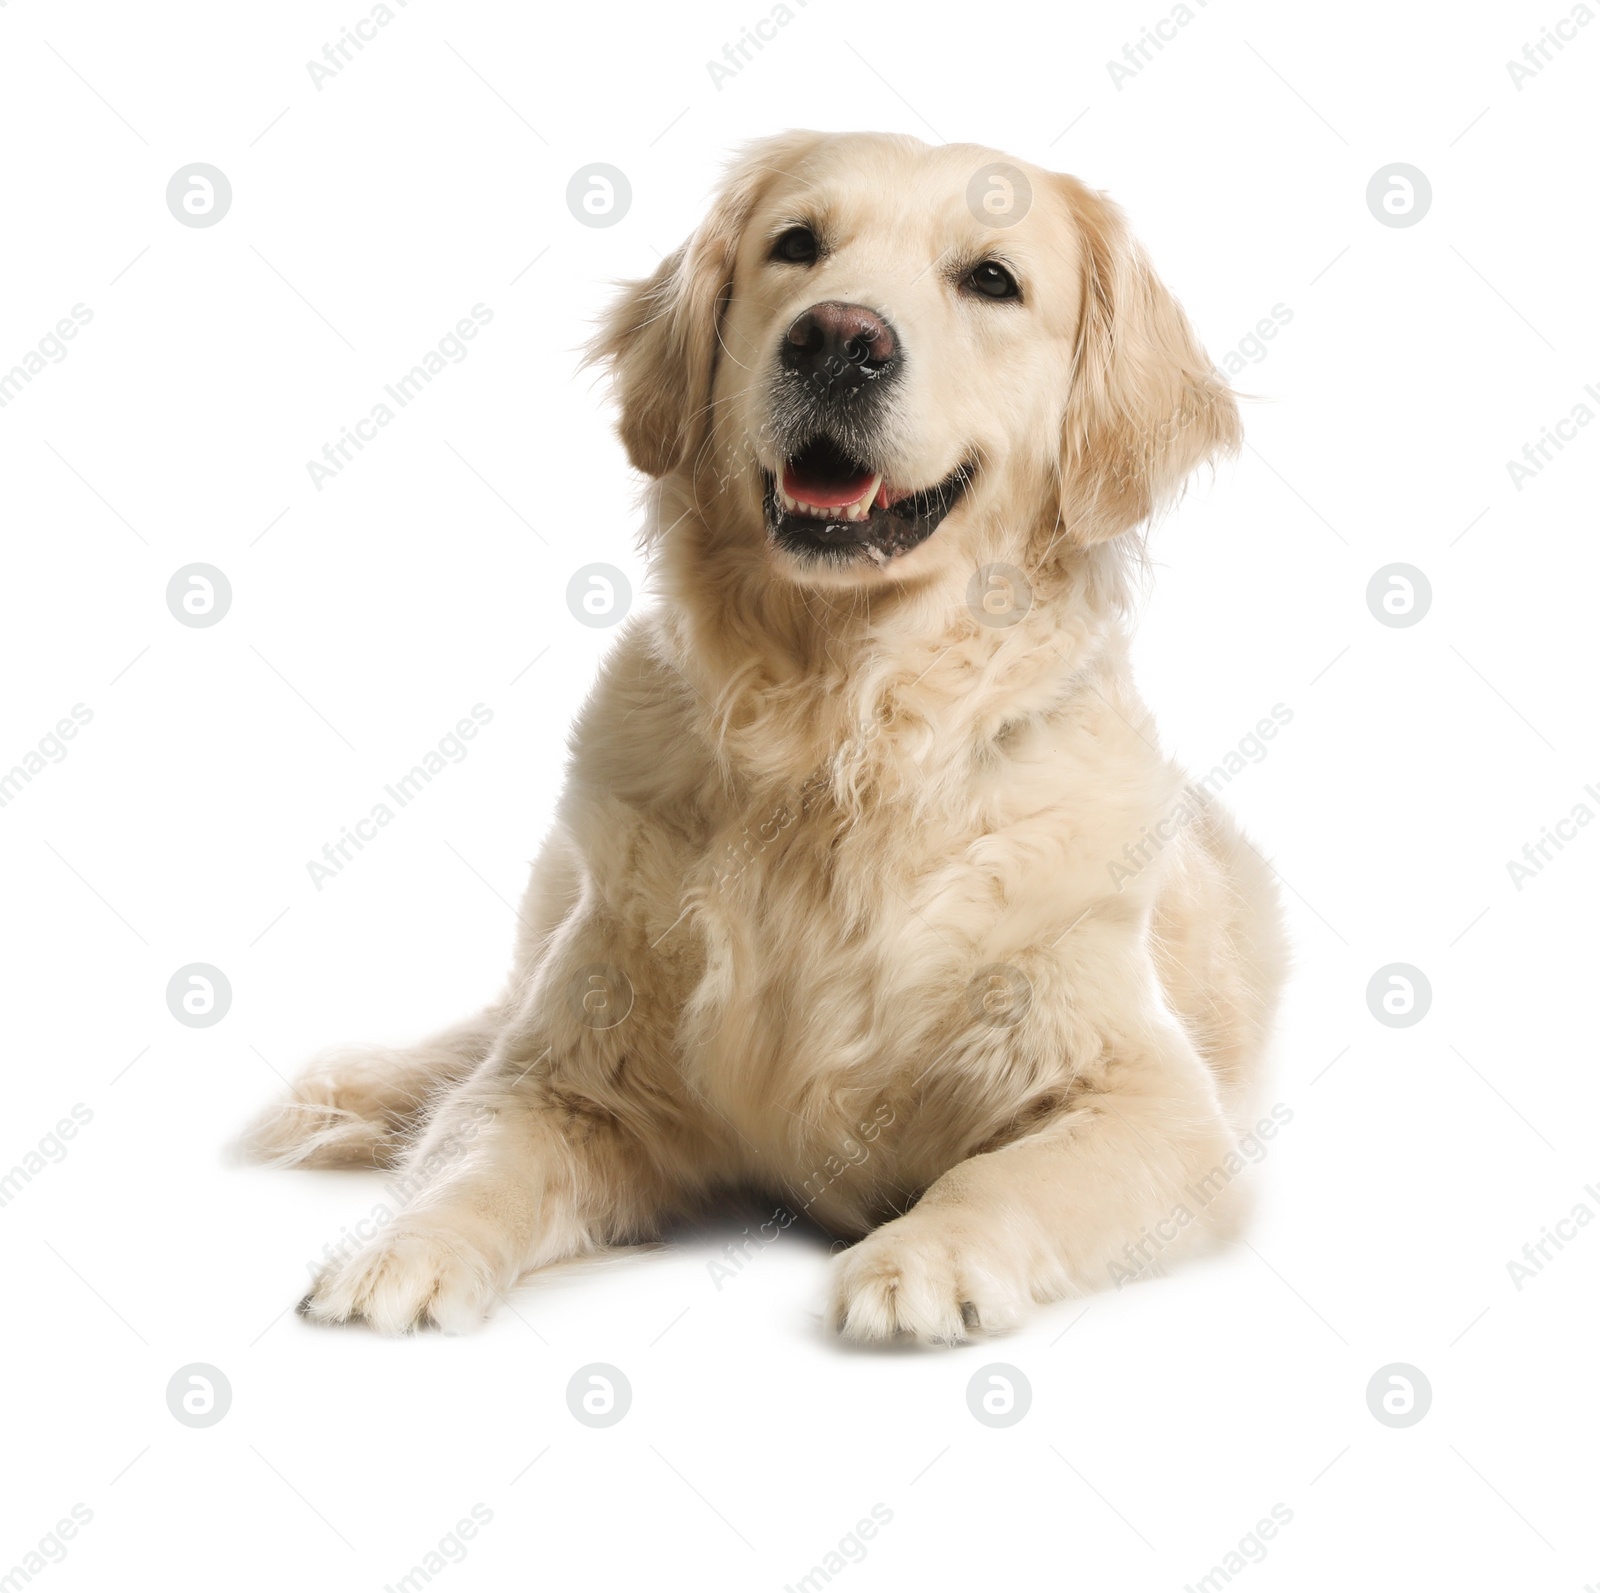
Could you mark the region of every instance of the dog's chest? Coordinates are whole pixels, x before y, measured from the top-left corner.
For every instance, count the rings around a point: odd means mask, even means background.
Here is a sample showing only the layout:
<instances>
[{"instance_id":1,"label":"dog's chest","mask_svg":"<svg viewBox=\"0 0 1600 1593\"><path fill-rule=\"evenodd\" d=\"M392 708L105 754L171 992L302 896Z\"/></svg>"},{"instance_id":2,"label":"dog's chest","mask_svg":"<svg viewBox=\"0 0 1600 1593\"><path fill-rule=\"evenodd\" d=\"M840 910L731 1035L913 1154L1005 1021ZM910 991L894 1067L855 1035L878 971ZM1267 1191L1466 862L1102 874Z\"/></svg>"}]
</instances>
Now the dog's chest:
<instances>
[{"instance_id":1,"label":"dog's chest","mask_svg":"<svg viewBox=\"0 0 1600 1593\"><path fill-rule=\"evenodd\" d=\"M706 949L704 974L686 1009L683 1060L698 1087L768 1167L778 1166L792 1190L817 1182L817 1168L828 1168L828 1204L922 1186L944 1152L912 1127L918 1068L972 1018L966 1001L973 957L1003 912L1003 904L970 855L972 837L885 804L848 818L816 792L742 817L718 837L697 879L696 927Z\"/></svg>"}]
</instances>

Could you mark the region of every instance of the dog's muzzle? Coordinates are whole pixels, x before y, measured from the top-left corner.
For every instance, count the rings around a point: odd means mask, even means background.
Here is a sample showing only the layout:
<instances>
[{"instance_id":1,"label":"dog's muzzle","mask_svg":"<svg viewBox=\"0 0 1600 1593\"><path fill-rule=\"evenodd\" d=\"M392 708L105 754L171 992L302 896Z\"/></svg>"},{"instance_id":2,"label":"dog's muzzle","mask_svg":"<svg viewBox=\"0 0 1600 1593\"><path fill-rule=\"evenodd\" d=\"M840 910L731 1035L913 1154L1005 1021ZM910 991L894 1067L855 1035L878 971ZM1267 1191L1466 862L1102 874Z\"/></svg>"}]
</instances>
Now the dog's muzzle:
<instances>
[{"instance_id":1,"label":"dog's muzzle","mask_svg":"<svg viewBox=\"0 0 1600 1593\"><path fill-rule=\"evenodd\" d=\"M764 471L767 528L775 543L790 553L834 563L865 561L880 565L920 544L938 528L970 478L971 468L964 463L942 481L922 489L893 483L876 463L888 413L906 364L901 340L883 315L864 305L825 300L795 318L780 343L771 439L784 461L781 471Z\"/></svg>"}]
</instances>

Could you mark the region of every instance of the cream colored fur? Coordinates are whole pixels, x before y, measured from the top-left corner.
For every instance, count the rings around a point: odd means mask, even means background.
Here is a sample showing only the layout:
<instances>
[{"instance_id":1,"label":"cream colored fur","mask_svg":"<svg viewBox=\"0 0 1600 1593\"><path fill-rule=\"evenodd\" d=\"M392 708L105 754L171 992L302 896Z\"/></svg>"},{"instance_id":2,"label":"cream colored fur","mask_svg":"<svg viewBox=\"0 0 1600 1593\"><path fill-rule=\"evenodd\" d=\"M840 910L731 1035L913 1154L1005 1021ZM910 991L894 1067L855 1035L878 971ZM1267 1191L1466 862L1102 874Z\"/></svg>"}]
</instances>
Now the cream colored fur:
<instances>
[{"instance_id":1,"label":"cream colored fur","mask_svg":"<svg viewBox=\"0 0 1600 1593\"><path fill-rule=\"evenodd\" d=\"M414 1052L347 1054L319 1063L251 1133L258 1154L290 1164L410 1162L421 1192L377 1242L324 1272L305 1303L313 1319L471 1328L527 1270L655 1231L725 1189L763 1190L855 1243L832 1262L830 1321L850 1337L949 1341L1015 1324L1031 1302L1104 1287L1248 1131L1283 957L1270 872L1217 808L1189 797L1131 683L1122 617L1140 529L1198 465L1237 446L1235 403L1113 206L1077 181L1030 168L1032 210L1003 232L973 218L968 181L996 152L888 136L793 133L751 147L690 242L621 296L594 350L614 375L629 458L652 479L646 535L662 602L627 621L575 729L568 785L526 893L513 975L499 1005ZM970 457L979 467L963 499L929 540L892 561L821 573L770 546L761 511L774 349L795 315L824 298L869 303L891 319L911 357L889 444L893 480L927 486ZM1024 284L1021 304L980 304L954 290L945 263L993 247ZM967 601L975 571L998 564L1023 572L1031 600L1018 624L984 625ZM775 231L822 218L835 250L803 272L766 261ZM1162 1264L1238 1220L1231 1193L1208 1203L1156 1249Z\"/></svg>"}]
</instances>

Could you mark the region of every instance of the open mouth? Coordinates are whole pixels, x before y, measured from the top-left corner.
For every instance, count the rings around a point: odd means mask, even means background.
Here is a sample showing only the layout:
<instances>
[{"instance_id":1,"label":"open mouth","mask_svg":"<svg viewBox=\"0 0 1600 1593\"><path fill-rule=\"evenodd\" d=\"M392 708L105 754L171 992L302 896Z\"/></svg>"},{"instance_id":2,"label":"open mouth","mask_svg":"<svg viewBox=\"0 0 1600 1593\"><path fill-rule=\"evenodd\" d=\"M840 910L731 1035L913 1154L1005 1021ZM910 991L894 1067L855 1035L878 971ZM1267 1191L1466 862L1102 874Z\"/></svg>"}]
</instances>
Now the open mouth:
<instances>
[{"instance_id":1,"label":"open mouth","mask_svg":"<svg viewBox=\"0 0 1600 1593\"><path fill-rule=\"evenodd\" d=\"M780 476L765 470L765 508L769 535L788 552L840 562L864 559L881 565L926 541L954 506L971 477L972 469L964 463L937 485L919 490L892 484L881 473L852 457L826 436L816 436L785 461Z\"/></svg>"}]
</instances>

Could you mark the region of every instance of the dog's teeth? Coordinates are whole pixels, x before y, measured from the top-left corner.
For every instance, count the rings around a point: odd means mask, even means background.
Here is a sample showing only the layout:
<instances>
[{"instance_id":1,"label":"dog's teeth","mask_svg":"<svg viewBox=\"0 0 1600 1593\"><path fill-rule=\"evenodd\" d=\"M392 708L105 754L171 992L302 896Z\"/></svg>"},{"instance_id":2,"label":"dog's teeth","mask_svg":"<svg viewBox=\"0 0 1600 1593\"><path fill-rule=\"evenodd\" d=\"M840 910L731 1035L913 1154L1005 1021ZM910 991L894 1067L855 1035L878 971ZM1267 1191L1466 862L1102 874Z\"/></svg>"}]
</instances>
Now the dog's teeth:
<instances>
[{"instance_id":1,"label":"dog's teeth","mask_svg":"<svg viewBox=\"0 0 1600 1593\"><path fill-rule=\"evenodd\" d=\"M881 475L876 475L860 498L846 508L844 517L849 521L858 522L867 518L873 507L883 479Z\"/></svg>"},{"instance_id":2,"label":"dog's teeth","mask_svg":"<svg viewBox=\"0 0 1600 1593\"><path fill-rule=\"evenodd\" d=\"M782 510L787 514L803 516L835 524L844 523L859 523L867 519L873 511L883 480L882 475L873 477L869 485L855 502L846 505L820 506L796 499L785 490L780 483L775 483L775 494Z\"/></svg>"}]
</instances>

